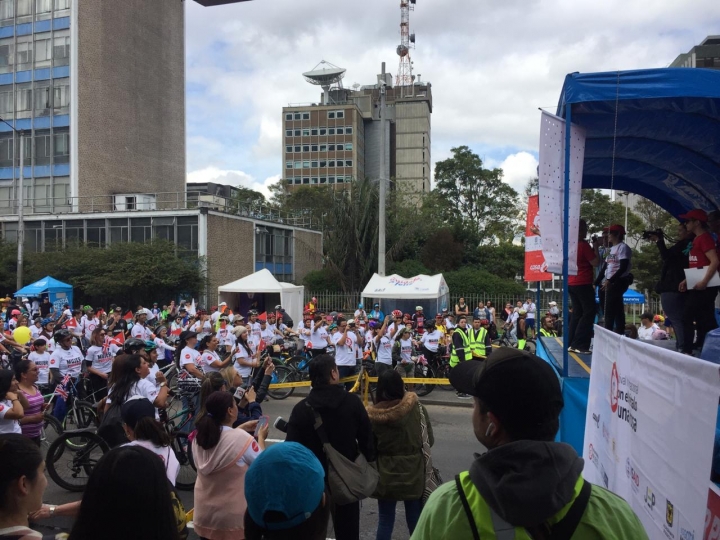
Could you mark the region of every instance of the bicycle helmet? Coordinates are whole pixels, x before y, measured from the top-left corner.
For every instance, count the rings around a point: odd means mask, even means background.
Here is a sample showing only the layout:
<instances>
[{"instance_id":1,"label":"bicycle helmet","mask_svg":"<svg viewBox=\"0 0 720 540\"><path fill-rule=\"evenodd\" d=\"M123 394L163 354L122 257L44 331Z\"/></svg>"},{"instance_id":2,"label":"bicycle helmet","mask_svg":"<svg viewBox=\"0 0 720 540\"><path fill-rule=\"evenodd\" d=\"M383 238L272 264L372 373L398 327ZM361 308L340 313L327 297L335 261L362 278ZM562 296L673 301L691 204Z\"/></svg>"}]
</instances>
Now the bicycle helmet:
<instances>
[{"instance_id":1,"label":"bicycle helmet","mask_svg":"<svg viewBox=\"0 0 720 540\"><path fill-rule=\"evenodd\" d=\"M363 309L364 307L363 303L359 303L358 305L358 309Z\"/></svg>"},{"instance_id":2,"label":"bicycle helmet","mask_svg":"<svg viewBox=\"0 0 720 540\"><path fill-rule=\"evenodd\" d=\"M480 319L480 325L482 326L489 325L489 320L487 319Z\"/></svg>"},{"instance_id":3,"label":"bicycle helmet","mask_svg":"<svg viewBox=\"0 0 720 540\"><path fill-rule=\"evenodd\" d=\"M656 323L660 324L664 323L665 319L662 315L655 315L653 318L653 322Z\"/></svg>"},{"instance_id":4,"label":"bicycle helmet","mask_svg":"<svg viewBox=\"0 0 720 540\"><path fill-rule=\"evenodd\" d=\"M21 315L21 314L20 310L16 309L13 309L11 312L11 314L12 316Z\"/></svg>"},{"instance_id":5,"label":"bicycle helmet","mask_svg":"<svg viewBox=\"0 0 720 540\"><path fill-rule=\"evenodd\" d=\"M377 322L373 320L372 319L369 323L369 328L373 329L378 327L379 326Z\"/></svg>"},{"instance_id":6,"label":"bicycle helmet","mask_svg":"<svg viewBox=\"0 0 720 540\"><path fill-rule=\"evenodd\" d=\"M148 340L144 341L144 351L149 352L156 349L158 347L157 346L154 341L153 341Z\"/></svg>"},{"instance_id":7,"label":"bicycle helmet","mask_svg":"<svg viewBox=\"0 0 720 540\"><path fill-rule=\"evenodd\" d=\"M72 335L70 331L66 329L60 329L54 333L53 338L56 343L58 343L63 340L69 338L67 337L72 337Z\"/></svg>"},{"instance_id":8,"label":"bicycle helmet","mask_svg":"<svg viewBox=\"0 0 720 540\"><path fill-rule=\"evenodd\" d=\"M131 338L125 342L123 346L123 350L125 353L132 354L138 352L145 347L145 341L141 340L137 338Z\"/></svg>"},{"instance_id":9,"label":"bicycle helmet","mask_svg":"<svg viewBox=\"0 0 720 540\"><path fill-rule=\"evenodd\" d=\"M401 311L396 309L396 310L391 311L394 318L402 318L403 314Z\"/></svg>"},{"instance_id":10,"label":"bicycle helmet","mask_svg":"<svg viewBox=\"0 0 720 540\"><path fill-rule=\"evenodd\" d=\"M44 327L52 323L54 324L55 322L54 320L49 318L46 318L41 321L41 325Z\"/></svg>"}]
</instances>

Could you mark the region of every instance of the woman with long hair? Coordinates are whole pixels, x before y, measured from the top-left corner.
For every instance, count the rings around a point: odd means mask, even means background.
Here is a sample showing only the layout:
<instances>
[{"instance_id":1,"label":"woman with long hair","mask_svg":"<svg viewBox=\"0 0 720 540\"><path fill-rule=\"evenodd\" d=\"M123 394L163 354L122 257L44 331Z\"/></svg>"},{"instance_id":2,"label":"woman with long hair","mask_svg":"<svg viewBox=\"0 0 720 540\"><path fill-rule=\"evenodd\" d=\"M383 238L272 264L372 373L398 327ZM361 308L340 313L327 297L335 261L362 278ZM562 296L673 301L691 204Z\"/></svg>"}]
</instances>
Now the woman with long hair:
<instances>
[{"instance_id":1,"label":"woman with long hair","mask_svg":"<svg viewBox=\"0 0 720 540\"><path fill-rule=\"evenodd\" d=\"M230 393L221 391L212 393L205 403L206 413L197 423L197 434L192 443L192 452L198 472L194 494L195 505L193 523L198 535L209 540L244 539L244 517L247 505L244 494L245 472L264 448L269 426L260 429L258 441L241 428L232 429L232 425L237 418L238 410L234 398Z\"/></svg>"},{"instance_id":2,"label":"woman with long hair","mask_svg":"<svg viewBox=\"0 0 720 540\"><path fill-rule=\"evenodd\" d=\"M175 347L169 344L167 340L168 336L168 330L167 326L161 326L155 331L156 336L154 339L158 352L158 364L162 367L167 366L173 359Z\"/></svg>"},{"instance_id":3,"label":"woman with long hair","mask_svg":"<svg viewBox=\"0 0 720 540\"><path fill-rule=\"evenodd\" d=\"M107 395L107 389L109 376L112 370L113 360L120 349L117 345L106 339L106 331L101 327L97 327L92 332L90 338L90 345L85 356L88 371L94 394L95 401L98 401Z\"/></svg>"},{"instance_id":4,"label":"woman with long hair","mask_svg":"<svg viewBox=\"0 0 720 540\"><path fill-rule=\"evenodd\" d=\"M163 462L151 451L140 446L121 446L110 451L100 459L91 474L81 502L79 513L69 536L70 540L86 540L100 538L107 540L125 540L132 538L151 540L179 540L178 518Z\"/></svg>"},{"instance_id":5,"label":"woman with long hair","mask_svg":"<svg viewBox=\"0 0 720 540\"><path fill-rule=\"evenodd\" d=\"M0 433L14 433L21 434L22 432L19 422L24 416L24 411L29 405L21 392L18 396L18 383L14 376L13 372L8 370L0 370Z\"/></svg>"},{"instance_id":6,"label":"woman with long hair","mask_svg":"<svg viewBox=\"0 0 720 540\"><path fill-rule=\"evenodd\" d=\"M233 354L228 354L226 358L222 360L216 350L220 344L218 337L214 334L207 334L200 342L198 349L201 354L200 359L200 364L203 372L206 376L212 372L220 372L223 376L230 386L237 387L242 385L242 379L232 365L233 359Z\"/></svg>"},{"instance_id":7,"label":"woman with long hair","mask_svg":"<svg viewBox=\"0 0 720 540\"><path fill-rule=\"evenodd\" d=\"M146 378L150 372L150 367L146 360L140 355L125 355L119 365L119 369L113 371L113 379L106 402L105 413L113 406L121 407L125 402L134 397L142 397L148 399L156 408L165 408L168 392L167 384L163 384L159 390Z\"/></svg>"},{"instance_id":8,"label":"woman with long hair","mask_svg":"<svg viewBox=\"0 0 720 540\"><path fill-rule=\"evenodd\" d=\"M18 383L18 395L23 395L29 405L24 408L24 416L19 421L23 435L29 438L39 446L42 443L40 438L42 429L43 419L44 400L41 392L36 384L38 380L39 370L35 363L29 360L22 360L15 365L15 378Z\"/></svg>"},{"instance_id":9,"label":"woman with long hair","mask_svg":"<svg viewBox=\"0 0 720 540\"><path fill-rule=\"evenodd\" d=\"M415 393L405 391L402 377L395 371L387 371L379 377L376 393L376 403L367 408L376 442L377 454L377 464L380 478L373 497L378 499L379 519L376 540L391 540L394 526L396 502L404 501L406 521L410 535L414 532L422 507L422 497L425 486L425 462L423 452L423 434L420 417L424 417L430 447L434 442L432 430L426 409L420 404Z\"/></svg>"},{"instance_id":10,"label":"woman with long hair","mask_svg":"<svg viewBox=\"0 0 720 540\"><path fill-rule=\"evenodd\" d=\"M233 356L235 360L234 367L243 379L251 377L253 368L259 367L259 352L253 353L249 337L248 329L243 326L239 326L233 329L237 337L235 348L233 352Z\"/></svg>"},{"instance_id":11,"label":"woman with long hair","mask_svg":"<svg viewBox=\"0 0 720 540\"><path fill-rule=\"evenodd\" d=\"M29 515L41 508L43 495L47 485L44 460L39 448L28 438L16 433L5 433L0 435L0 490L0 538L38 538L42 536L29 528Z\"/></svg>"},{"instance_id":12,"label":"woman with long hair","mask_svg":"<svg viewBox=\"0 0 720 540\"><path fill-rule=\"evenodd\" d=\"M211 372L206 375L201 386L199 404L199 410L195 418L196 422L199 421L206 412L205 405L209 396L213 393L219 391L228 391L230 387L228 386L226 381L219 372Z\"/></svg>"}]
</instances>

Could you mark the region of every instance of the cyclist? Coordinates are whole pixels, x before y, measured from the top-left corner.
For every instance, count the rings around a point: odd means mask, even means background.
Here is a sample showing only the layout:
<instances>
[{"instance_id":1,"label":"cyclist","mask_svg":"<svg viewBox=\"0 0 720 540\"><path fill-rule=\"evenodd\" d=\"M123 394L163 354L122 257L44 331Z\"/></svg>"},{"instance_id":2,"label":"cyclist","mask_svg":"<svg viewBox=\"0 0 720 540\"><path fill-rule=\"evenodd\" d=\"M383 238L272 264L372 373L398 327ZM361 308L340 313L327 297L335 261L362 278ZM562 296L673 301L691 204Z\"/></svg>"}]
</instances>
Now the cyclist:
<instances>
[{"instance_id":1,"label":"cyclist","mask_svg":"<svg viewBox=\"0 0 720 540\"><path fill-rule=\"evenodd\" d=\"M236 341L235 337L230 326L229 316L221 315L219 318L219 328L216 333L219 343L218 349L221 353L225 353L229 354Z\"/></svg>"},{"instance_id":2,"label":"cyclist","mask_svg":"<svg viewBox=\"0 0 720 540\"><path fill-rule=\"evenodd\" d=\"M158 389L161 387L161 383L166 380L163 373L160 370L160 368L157 363L158 357L158 351L155 342L149 340L145 342L144 347L139 353L147 361L150 368L150 372L148 376L148 380L154 383ZM163 375L163 377L159 376Z\"/></svg>"},{"instance_id":3,"label":"cyclist","mask_svg":"<svg viewBox=\"0 0 720 540\"><path fill-rule=\"evenodd\" d=\"M234 330L237 337L235 347L232 356L235 360L234 367L243 379L251 377L253 368L259 366L259 352L254 352L252 345L248 338L248 329L245 327L236 327Z\"/></svg>"},{"instance_id":4,"label":"cyclist","mask_svg":"<svg viewBox=\"0 0 720 540\"><path fill-rule=\"evenodd\" d=\"M375 303L373 306L373 310L370 312L369 317L370 319L374 319L379 321L383 321L385 320L385 316L383 312L381 311L379 303Z\"/></svg>"},{"instance_id":5,"label":"cyclist","mask_svg":"<svg viewBox=\"0 0 720 540\"><path fill-rule=\"evenodd\" d=\"M359 321L368 319L367 318L367 314L364 309L364 305L363 303L359 303L354 315L355 320Z\"/></svg>"},{"instance_id":6,"label":"cyclist","mask_svg":"<svg viewBox=\"0 0 720 540\"><path fill-rule=\"evenodd\" d=\"M393 348L397 335L387 332L387 328L393 317L387 316L384 321L382 326L375 337L375 341L377 353L375 365L375 369L378 377L382 375L384 372L392 369L393 362L392 355ZM397 331L400 332L404 331L404 328Z\"/></svg>"},{"instance_id":7,"label":"cyclist","mask_svg":"<svg viewBox=\"0 0 720 540\"><path fill-rule=\"evenodd\" d=\"M50 353L46 351L47 342L42 339L36 339L33 343L33 351L30 352L27 359L31 361L38 367L38 377L37 384L44 393L49 392L50 375L49 368Z\"/></svg>"},{"instance_id":8,"label":"cyclist","mask_svg":"<svg viewBox=\"0 0 720 540\"><path fill-rule=\"evenodd\" d=\"M219 339L213 334L207 334L200 342L198 349L201 354L199 361L202 370L205 375L211 372L220 372L224 375L230 367L233 371L232 376L227 378L233 382L233 386L238 386L242 385L242 379L236 371L231 365L233 361L233 357L230 353L223 361L216 351L219 345Z\"/></svg>"},{"instance_id":9,"label":"cyclist","mask_svg":"<svg viewBox=\"0 0 720 540\"><path fill-rule=\"evenodd\" d=\"M89 374L95 401L98 401L107 395L107 389L108 379L112 369L113 360L119 350L119 347L106 338L106 331L99 326L91 333L90 340L90 344L85 357L87 367Z\"/></svg>"},{"instance_id":10,"label":"cyclist","mask_svg":"<svg viewBox=\"0 0 720 540\"><path fill-rule=\"evenodd\" d=\"M44 318L41 322L42 329L37 338L46 341L46 349L50 354L54 351L56 344L54 340L53 335L55 324L53 320L49 318Z\"/></svg>"},{"instance_id":11,"label":"cyclist","mask_svg":"<svg viewBox=\"0 0 720 540\"><path fill-rule=\"evenodd\" d=\"M417 333L421 336L425 331L425 326L427 325L426 318L424 314L423 306L418 305L415 312L412 316L412 320L415 326Z\"/></svg>"},{"instance_id":12,"label":"cyclist","mask_svg":"<svg viewBox=\"0 0 720 540\"><path fill-rule=\"evenodd\" d=\"M57 384L61 384L67 389L69 384L74 384L80 374L84 357L82 353L78 347L73 345L73 335L66 329L62 329L55 332L54 339L57 346L50 356L49 365L53 381ZM64 419L66 412L66 403L65 399L62 395L58 395L54 407L53 414L60 422Z\"/></svg>"},{"instance_id":13,"label":"cyclist","mask_svg":"<svg viewBox=\"0 0 720 540\"><path fill-rule=\"evenodd\" d=\"M516 330L517 348L523 350L525 347L527 340L527 324L526 317L527 313L525 309L517 309Z\"/></svg>"},{"instance_id":14,"label":"cyclist","mask_svg":"<svg viewBox=\"0 0 720 540\"><path fill-rule=\"evenodd\" d=\"M158 353L158 364L162 367L167 366L172 360L175 348L167 342L167 326L160 326L156 331L156 336L154 340Z\"/></svg>"},{"instance_id":15,"label":"cyclist","mask_svg":"<svg viewBox=\"0 0 720 540\"><path fill-rule=\"evenodd\" d=\"M330 343L330 339L327 331L323 324L323 319L321 315L317 314L306 331L307 333L307 340L311 346L310 353L313 358L321 354L325 354L327 347Z\"/></svg>"},{"instance_id":16,"label":"cyclist","mask_svg":"<svg viewBox=\"0 0 720 540\"><path fill-rule=\"evenodd\" d=\"M124 343L123 348L123 352L126 354L137 354L145 348L145 341L135 338L131 338Z\"/></svg>"},{"instance_id":17,"label":"cyclist","mask_svg":"<svg viewBox=\"0 0 720 540\"><path fill-rule=\"evenodd\" d=\"M259 345L261 340L261 335L262 329L260 324L258 320L258 312L255 310L251 310L249 313L249 319L247 327L249 334L249 342L251 345L254 352L257 351Z\"/></svg>"},{"instance_id":18,"label":"cyclist","mask_svg":"<svg viewBox=\"0 0 720 540\"><path fill-rule=\"evenodd\" d=\"M403 313L399 310L392 310L392 318L393 322L387 326L386 332L392 336L394 336L403 324L402 320L403 318Z\"/></svg>"},{"instance_id":19,"label":"cyclist","mask_svg":"<svg viewBox=\"0 0 720 540\"><path fill-rule=\"evenodd\" d=\"M438 353L438 349L443 339L443 334L436 327L435 320L429 319L425 321L426 330L422 335L416 346L420 348L422 353L431 364L434 364Z\"/></svg>"},{"instance_id":20,"label":"cyclist","mask_svg":"<svg viewBox=\"0 0 720 540\"><path fill-rule=\"evenodd\" d=\"M86 311L86 315L83 316L81 320L81 328L83 333L82 340L83 349L87 349L90 345L92 334L95 329L101 326L98 318L95 314L94 308L91 308Z\"/></svg>"},{"instance_id":21,"label":"cyclist","mask_svg":"<svg viewBox=\"0 0 720 540\"><path fill-rule=\"evenodd\" d=\"M145 310L141 309L136 312L136 321L132 328L131 333L132 337L140 340L145 341L153 339L152 333L146 324L147 318L147 314Z\"/></svg>"}]
</instances>

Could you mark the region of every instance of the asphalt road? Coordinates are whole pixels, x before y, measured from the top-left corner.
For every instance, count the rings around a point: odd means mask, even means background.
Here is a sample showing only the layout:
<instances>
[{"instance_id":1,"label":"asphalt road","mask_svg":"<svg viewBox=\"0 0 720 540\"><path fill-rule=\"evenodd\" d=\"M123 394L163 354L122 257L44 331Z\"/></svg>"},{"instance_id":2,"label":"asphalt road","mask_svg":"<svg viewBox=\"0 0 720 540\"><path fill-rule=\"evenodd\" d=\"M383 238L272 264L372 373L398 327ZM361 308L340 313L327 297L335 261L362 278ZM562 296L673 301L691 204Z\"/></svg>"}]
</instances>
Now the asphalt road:
<instances>
[{"instance_id":1,"label":"asphalt road","mask_svg":"<svg viewBox=\"0 0 720 540\"><path fill-rule=\"evenodd\" d=\"M471 400L457 400L454 392L437 389L426 398L421 399L428 409L435 437L435 444L433 448L433 463L440 471L444 481L452 481L455 475L468 468L473 458L473 453L484 450L472 434L471 415ZM362 502L361 513L361 536L362 540L375 538L377 523L377 502L371 498ZM294 396L282 401L270 400L263 404L263 412L269 416L272 423L279 415L288 420L292 408L302 398ZM58 504L78 500L81 494L68 492L59 487L50 479L44 498L45 503ZM68 531L72 525L72 519L58 517L42 522L43 528L37 524L34 528L46 533L59 529ZM409 536L405 522L403 505L399 504L397 508L396 524L393 539L406 540ZM179 492L187 510L193 507L193 492ZM284 434L271 427L269 438L275 440L284 440ZM329 530L328 537L333 538L333 533ZM191 532L191 538L198 538Z\"/></svg>"}]
</instances>

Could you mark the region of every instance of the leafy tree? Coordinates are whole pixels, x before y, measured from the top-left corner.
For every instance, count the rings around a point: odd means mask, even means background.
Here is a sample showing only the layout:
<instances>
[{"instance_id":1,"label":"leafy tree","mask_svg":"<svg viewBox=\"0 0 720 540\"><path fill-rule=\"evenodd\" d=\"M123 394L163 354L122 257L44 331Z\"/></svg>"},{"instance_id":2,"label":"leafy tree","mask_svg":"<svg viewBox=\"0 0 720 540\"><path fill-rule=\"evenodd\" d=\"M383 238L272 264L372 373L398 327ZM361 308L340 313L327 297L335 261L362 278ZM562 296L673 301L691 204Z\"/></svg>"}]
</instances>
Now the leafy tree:
<instances>
[{"instance_id":1,"label":"leafy tree","mask_svg":"<svg viewBox=\"0 0 720 540\"><path fill-rule=\"evenodd\" d=\"M339 291L339 284L330 271L326 268L318 270L315 270L308 273L303 280L303 285L310 291Z\"/></svg>"},{"instance_id":2,"label":"leafy tree","mask_svg":"<svg viewBox=\"0 0 720 540\"><path fill-rule=\"evenodd\" d=\"M644 223L646 230L655 230L657 229L672 230L677 223L677 221L671 214L655 203L642 197L637 203L633 211L637 214Z\"/></svg>"},{"instance_id":3,"label":"leafy tree","mask_svg":"<svg viewBox=\"0 0 720 540\"><path fill-rule=\"evenodd\" d=\"M601 232L603 227L607 227L614 223L620 224L624 224L625 220L625 207L620 201L612 201L609 196L599 190L586 189L582 190L580 215L588 223L588 231L592 234ZM628 219L627 236L639 239L646 225L642 221L633 211L628 209Z\"/></svg>"},{"instance_id":4,"label":"leafy tree","mask_svg":"<svg viewBox=\"0 0 720 540\"><path fill-rule=\"evenodd\" d=\"M439 230L428 238L421 251L421 257L422 263L434 273L448 271L457 269L461 262L463 257L464 247L461 242L456 241L451 231L447 227Z\"/></svg>"},{"instance_id":5,"label":"leafy tree","mask_svg":"<svg viewBox=\"0 0 720 540\"><path fill-rule=\"evenodd\" d=\"M646 289L650 294L656 294L654 288L660 277L662 265L662 261L655 245L650 243L645 243L634 251L632 257L632 271L635 279L634 286L643 293Z\"/></svg>"},{"instance_id":6,"label":"leafy tree","mask_svg":"<svg viewBox=\"0 0 720 540\"><path fill-rule=\"evenodd\" d=\"M456 271L448 272L443 274L450 291L455 291L459 293L465 293L469 291L475 292L479 294L496 295L524 295L526 292L524 285L513 280L503 279L486 271L470 267L464 267Z\"/></svg>"},{"instance_id":7,"label":"leafy tree","mask_svg":"<svg viewBox=\"0 0 720 540\"><path fill-rule=\"evenodd\" d=\"M240 207L257 207L265 205L267 202L263 194L255 190L239 186L237 186L236 191L233 196L233 203Z\"/></svg>"},{"instance_id":8,"label":"leafy tree","mask_svg":"<svg viewBox=\"0 0 720 540\"><path fill-rule=\"evenodd\" d=\"M421 262L414 259L407 259L402 261L390 263L389 268L389 273L400 275L404 277L411 277L422 274L428 275L433 274L431 270L424 266Z\"/></svg>"},{"instance_id":9,"label":"leafy tree","mask_svg":"<svg viewBox=\"0 0 720 540\"><path fill-rule=\"evenodd\" d=\"M491 242L496 237L507 238L508 229L513 228L518 216L518 193L511 187L502 181L502 169L485 169L481 159L466 146L452 148L453 157L436 163L435 172L436 190L443 199L442 204L443 212L446 220L471 232L479 244Z\"/></svg>"},{"instance_id":10,"label":"leafy tree","mask_svg":"<svg viewBox=\"0 0 720 540\"><path fill-rule=\"evenodd\" d=\"M523 276L524 270L524 263L525 251L523 246L506 242L495 245L485 245L477 247L477 263L479 267L493 275L497 276L503 279L514 280L517 275Z\"/></svg>"}]
</instances>

